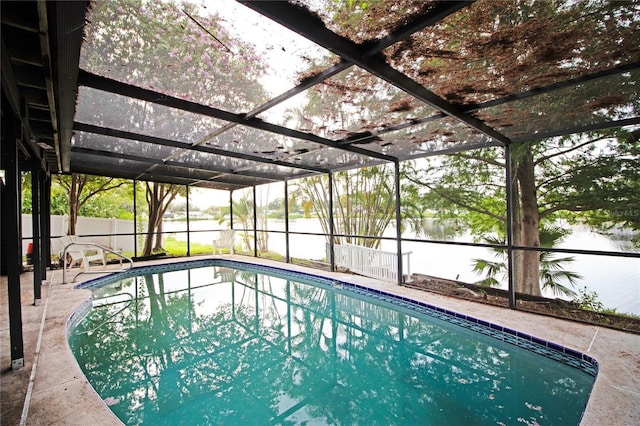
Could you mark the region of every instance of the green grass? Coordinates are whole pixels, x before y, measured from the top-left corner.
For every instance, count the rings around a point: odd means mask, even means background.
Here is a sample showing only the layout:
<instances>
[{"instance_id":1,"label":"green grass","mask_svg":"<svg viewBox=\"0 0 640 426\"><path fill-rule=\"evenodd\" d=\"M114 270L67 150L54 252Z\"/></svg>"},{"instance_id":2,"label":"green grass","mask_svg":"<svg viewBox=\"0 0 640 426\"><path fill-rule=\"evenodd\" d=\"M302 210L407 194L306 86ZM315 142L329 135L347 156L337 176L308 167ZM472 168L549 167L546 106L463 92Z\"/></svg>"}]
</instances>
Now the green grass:
<instances>
[{"instance_id":1,"label":"green grass","mask_svg":"<svg viewBox=\"0 0 640 426\"><path fill-rule=\"evenodd\" d=\"M170 237L166 237L163 241L163 246L166 251L169 255L181 256L185 256L187 253L187 241L179 241L174 238ZM213 249L212 245L206 244L201 243L191 242L190 247L190 254L192 255L213 254Z\"/></svg>"},{"instance_id":2,"label":"green grass","mask_svg":"<svg viewBox=\"0 0 640 426\"><path fill-rule=\"evenodd\" d=\"M261 252L259 253L259 257L272 260L280 261L284 261L286 257L276 252L267 251L269 252Z\"/></svg>"}]
</instances>

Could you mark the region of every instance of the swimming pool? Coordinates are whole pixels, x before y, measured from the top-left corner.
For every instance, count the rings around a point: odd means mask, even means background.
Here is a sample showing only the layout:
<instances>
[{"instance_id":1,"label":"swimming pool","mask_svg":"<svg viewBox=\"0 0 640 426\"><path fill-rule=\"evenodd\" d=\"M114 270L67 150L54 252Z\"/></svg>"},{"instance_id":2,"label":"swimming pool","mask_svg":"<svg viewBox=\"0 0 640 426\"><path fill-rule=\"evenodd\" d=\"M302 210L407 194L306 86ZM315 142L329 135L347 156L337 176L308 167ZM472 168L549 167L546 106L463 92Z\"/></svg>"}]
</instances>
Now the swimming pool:
<instances>
[{"instance_id":1,"label":"swimming pool","mask_svg":"<svg viewBox=\"0 0 640 426\"><path fill-rule=\"evenodd\" d=\"M598 370L595 360L568 349L480 321L380 292L307 274L225 260L206 260L134 269L120 275L85 282L80 287L93 289L95 299L71 318L68 335L70 345L89 382L115 414L126 424L409 424L563 424L579 424Z\"/></svg>"}]
</instances>

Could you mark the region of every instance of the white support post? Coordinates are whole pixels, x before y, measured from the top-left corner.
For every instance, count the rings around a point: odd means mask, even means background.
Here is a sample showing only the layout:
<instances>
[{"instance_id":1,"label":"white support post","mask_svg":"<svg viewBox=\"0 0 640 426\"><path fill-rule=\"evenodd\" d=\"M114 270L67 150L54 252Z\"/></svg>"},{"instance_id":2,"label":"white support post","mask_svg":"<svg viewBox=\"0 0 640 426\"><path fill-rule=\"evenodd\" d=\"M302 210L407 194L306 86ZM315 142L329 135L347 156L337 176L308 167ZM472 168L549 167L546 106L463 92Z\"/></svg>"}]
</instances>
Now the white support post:
<instances>
[{"instance_id":1,"label":"white support post","mask_svg":"<svg viewBox=\"0 0 640 426\"><path fill-rule=\"evenodd\" d=\"M115 218L111 218L111 226L110 239L109 246L112 248L117 248L118 246L116 243L117 238L116 233L117 235L117 219Z\"/></svg>"},{"instance_id":2,"label":"white support post","mask_svg":"<svg viewBox=\"0 0 640 426\"><path fill-rule=\"evenodd\" d=\"M62 217L61 224L61 228L59 231L58 235L67 235L68 228L69 216L66 214L65 213Z\"/></svg>"}]
</instances>

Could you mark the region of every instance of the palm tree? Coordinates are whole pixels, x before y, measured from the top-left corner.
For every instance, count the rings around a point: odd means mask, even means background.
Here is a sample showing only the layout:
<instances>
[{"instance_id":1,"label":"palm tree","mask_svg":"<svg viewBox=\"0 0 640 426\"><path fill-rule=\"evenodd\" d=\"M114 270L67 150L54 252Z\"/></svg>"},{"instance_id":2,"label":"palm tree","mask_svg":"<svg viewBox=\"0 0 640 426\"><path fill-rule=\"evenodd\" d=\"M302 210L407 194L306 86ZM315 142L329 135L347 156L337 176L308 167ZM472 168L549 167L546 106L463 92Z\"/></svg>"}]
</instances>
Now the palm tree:
<instances>
[{"instance_id":1,"label":"palm tree","mask_svg":"<svg viewBox=\"0 0 640 426\"><path fill-rule=\"evenodd\" d=\"M244 193L241 198L237 200L233 200L233 210L234 220L240 221L243 231L241 234L242 240L249 253L253 251L253 237L248 230L253 228L253 197L247 193Z\"/></svg>"},{"instance_id":2,"label":"palm tree","mask_svg":"<svg viewBox=\"0 0 640 426\"><path fill-rule=\"evenodd\" d=\"M565 270L565 264L575 261L574 257L567 257L557 258L552 252L540 252L540 285L543 290L547 289L557 296L561 295L575 297L577 293L570 288L575 286L578 280L582 278L579 274ZM473 271L478 274L485 274L484 278L476 283L480 285L493 287L500 285L500 279L506 278L507 272L506 259L508 254L504 248L493 248L496 260L492 261L478 258L473 259ZM540 239L541 247L553 247L562 241L572 231L556 226L549 226L543 225L540 229ZM505 241L497 236L484 237L485 242L494 245L504 245Z\"/></svg>"}]
</instances>

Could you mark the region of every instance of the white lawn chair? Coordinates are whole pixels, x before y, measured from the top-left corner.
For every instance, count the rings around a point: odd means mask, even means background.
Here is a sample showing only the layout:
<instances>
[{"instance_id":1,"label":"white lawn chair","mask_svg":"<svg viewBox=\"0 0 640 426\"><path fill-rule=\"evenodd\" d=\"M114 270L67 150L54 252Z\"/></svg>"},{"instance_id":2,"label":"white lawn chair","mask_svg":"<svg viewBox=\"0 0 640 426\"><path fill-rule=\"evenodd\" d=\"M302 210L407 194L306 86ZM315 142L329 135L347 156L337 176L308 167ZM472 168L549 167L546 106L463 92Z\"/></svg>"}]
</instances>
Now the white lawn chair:
<instances>
[{"instance_id":1,"label":"white lawn chair","mask_svg":"<svg viewBox=\"0 0 640 426\"><path fill-rule=\"evenodd\" d=\"M213 254L216 254L219 250L222 255L222 249L227 248L230 254L234 254L235 230L231 229L224 230L216 231L219 233L219 237L213 240Z\"/></svg>"},{"instance_id":2,"label":"white lawn chair","mask_svg":"<svg viewBox=\"0 0 640 426\"><path fill-rule=\"evenodd\" d=\"M63 269L77 265L81 267L87 272L92 262L100 262L104 268L106 262L104 250L99 246L89 242L82 242L76 235L59 237L63 247L63 252L60 254L63 255L66 248L66 258L63 259Z\"/></svg>"}]
</instances>

